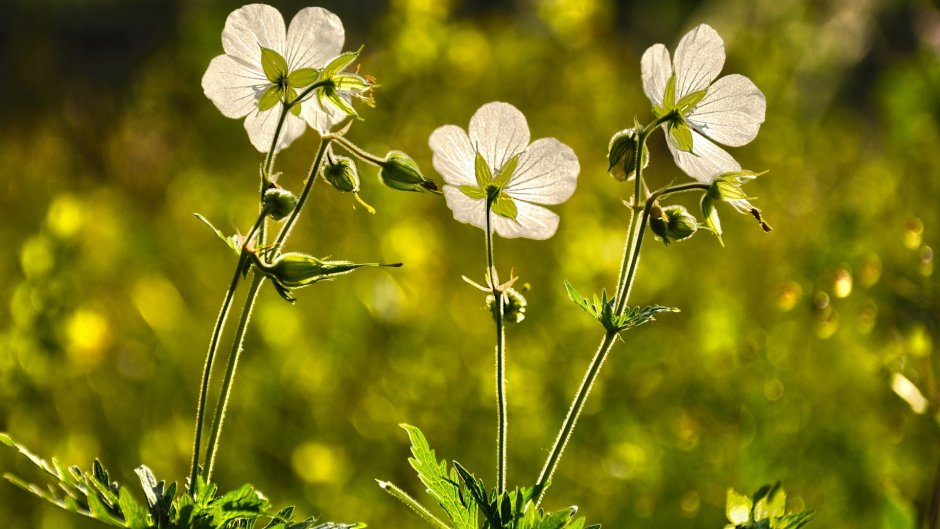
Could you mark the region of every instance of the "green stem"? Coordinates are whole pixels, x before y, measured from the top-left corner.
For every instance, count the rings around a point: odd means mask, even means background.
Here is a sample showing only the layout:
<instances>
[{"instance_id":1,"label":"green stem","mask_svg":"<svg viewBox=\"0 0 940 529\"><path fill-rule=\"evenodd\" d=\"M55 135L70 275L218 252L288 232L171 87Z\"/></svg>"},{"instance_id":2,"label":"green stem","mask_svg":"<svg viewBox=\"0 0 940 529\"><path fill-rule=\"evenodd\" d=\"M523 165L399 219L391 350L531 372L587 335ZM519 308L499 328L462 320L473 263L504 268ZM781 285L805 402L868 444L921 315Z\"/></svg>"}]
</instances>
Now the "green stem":
<instances>
[{"instance_id":1,"label":"green stem","mask_svg":"<svg viewBox=\"0 0 940 529\"><path fill-rule=\"evenodd\" d=\"M196 494L196 480L198 473L202 433L205 417L207 395L215 356L218 349L218 344L228 316L233 298L242 274L241 272L245 265L248 254L245 250L256 233L264 223L268 211L262 211L256 222L245 238L234 274L224 298L223 303L215 324L205 362L199 394L196 417L194 444L190 476L190 492Z\"/></svg>"},{"instance_id":2,"label":"green stem","mask_svg":"<svg viewBox=\"0 0 940 529\"><path fill-rule=\"evenodd\" d=\"M497 276L494 264L491 224L491 209L493 198L488 196L486 206L486 232L487 274L496 309L494 313L496 325L496 389L498 413L497 434L497 489L499 493L505 492L507 468L507 433L508 425L505 377L505 339L503 294L497 282Z\"/></svg>"},{"instance_id":3,"label":"green stem","mask_svg":"<svg viewBox=\"0 0 940 529\"><path fill-rule=\"evenodd\" d=\"M339 144L346 150L362 160L377 166L381 166L386 160L370 153L369 153L342 136L337 136L336 139Z\"/></svg>"},{"instance_id":4,"label":"green stem","mask_svg":"<svg viewBox=\"0 0 940 529\"><path fill-rule=\"evenodd\" d=\"M538 505L549 485L560 459L569 440L589 394L600 370L611 350L617 336L616 332L607 332L597 350L583 379L556 439L553 447L542 469L535 486L536 494L534 501Z\"/></svg>"},{"instance_id":5,"label":"green stem","mask_svg":"<svg viewBox=\"0 0 940 529\"><path fill-rule=\"evenodd\" d=\"M249 289L236 332L231 347L222 388L220 393L212 426L206 459L207 463L206 478L207 483L211 481L221 431L231 391L231 387L237 367L245 335L257 294L266 277L262 274L255 273ZM304 187L296 206L276 237L273 250L276 254L289 236L292 229L298 217L310 195L313 185L316 181L320 166L332 138L325 136L322 140Z\"/></svg>"},{"instance_id":6,"label":"green stem","mask_svg":"<svg viewBox=\"0 0 940 529\"><path fill-rule=\"evenodd\" d=\"M646 141L651 133L660 125L668 121L671 116L661 116L637 132L637 148L635 149L633 162L635 183L631 217L617 284L615 312L621 315L626 306L636 273L647 219L652 200L647 201L646 207L639 207L641 195L644 186L642 156ZM591 362L571 405L550 453L535 485L536 493L535 500L536 506L540 503L554 473L596 379L619 333L607 331L604 336Z\"/></svg>"},{"instance_id":7,"label":"green stem","mask_svg":"<svg viewBox=\"0 0 940 529\"><path fill-rule=\"evenodd\" d=\"M380 487L394 497L401 501L415 512L433 527L437 529L452 529L450 526L435 516L419 502L409 495L406 492L390 482L378 481Z\"/></svg>"}]
</instances>

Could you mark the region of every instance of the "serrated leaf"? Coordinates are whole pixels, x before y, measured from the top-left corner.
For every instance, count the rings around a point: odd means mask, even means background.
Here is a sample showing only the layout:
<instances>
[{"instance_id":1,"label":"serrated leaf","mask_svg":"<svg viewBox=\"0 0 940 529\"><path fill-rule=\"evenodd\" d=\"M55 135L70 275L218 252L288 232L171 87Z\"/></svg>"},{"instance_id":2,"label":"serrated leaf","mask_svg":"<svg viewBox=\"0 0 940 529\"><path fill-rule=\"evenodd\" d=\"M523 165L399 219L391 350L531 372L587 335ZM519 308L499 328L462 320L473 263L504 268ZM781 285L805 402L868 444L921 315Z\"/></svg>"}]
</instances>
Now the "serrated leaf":
<instances>
[{"instance_id":1,"label":"serrated leaf","mask_svg":"<svg viewBox=\"0 0 940 529\"><path fill-rule=\"evenodd\" d=\"M753 520L758 521L770 518L777 518L785 516L786 494L778 482L766 492L766 494L754 503L753 512Z\"/></svg>"},{"instance_id":2,"label":"serrated leaf","mask_svg":"<svg viewBox=\"0 0 940 529\"><path fill-rule=\"evenodd\" d=\"M810 511L796 514L788 515L778 519L774 529L800 529L811 521L815 514L814 512ZM912 523L908 528L891 527L890 529L916 529L916 523Z\"/></svg>"},{"instance_id":3,"label":"serrated leaf","mask_svg":"<svg viewBox=\"0 0 940 529\"><path fill-rule=\"evenodd\" d=\"M225 236L223 232L217 228L209 221L199 213L194 213L194 216L209 227L221 239L236 255L240 255L240 247L236 242L237 238L235 236L229 237Z\"/></svg>"},{"instance_id":4,"label":"serrated leaf","mask_svg":"<svg viewBox=\"0 0 940 529\"><path fill-rule=\"evenodd\" d=\"M446 461L438 461L434 451L430 447L422 432L416 427L405 424L400 425L407 433L411 443L411 452L413 457L409 459L409 463L416 472L430 495L435 499L458 529L477 529L477 513L475 501L462 495L459 484L453 480L447 469Z\"/></svg>"},{"instance_id":5,"label":"serrated leaf","mask_svg":"<svg viewBox=\"0 0 940 529\"><path fill-rule=\"evenodd\" d=\"M131 529L148 529L148 524L147 517L148 511L137 502L126 489L121 488L119 494L119 501L120 509L125 518L126 526Z\"/></svg>"},{"instance_id":6,"label":"serrated leaf","mask_svg":"<svg viewBox=\"0 0 940 529\"><path fill-rule=\"evenodd\" d=\"M480 508L490 525L494 528L498 528L502 527L499 511L497 507L490 503L484 486L481 480L477 479L457 462L455 460L453 464L457 473L473 500Z\"/></svg>"},{"instance_id":7,"label":"serrated leaf","mask_svg":"<svg viewBox=\"0 0 940 529\"><path fill-rule=\"evenodd\" d=\"M112 512L101 500L96 494L89 494L87 497L88 509L91 517L113 526L120 527L125 527L124 520L115 516Z\"/></svg>"},{"instance_id":8,"label":"serrated leaf","mask_svg":"<svg viewBox=\"0 0 940 529\"><path fill-rule=\"evenodd\" d=\"M282 77L288 75L288 65L286 60L277 51L261 46L261 65L267 79L271 82L277 84L280 82Z\"/></svg>"}]
</instances>

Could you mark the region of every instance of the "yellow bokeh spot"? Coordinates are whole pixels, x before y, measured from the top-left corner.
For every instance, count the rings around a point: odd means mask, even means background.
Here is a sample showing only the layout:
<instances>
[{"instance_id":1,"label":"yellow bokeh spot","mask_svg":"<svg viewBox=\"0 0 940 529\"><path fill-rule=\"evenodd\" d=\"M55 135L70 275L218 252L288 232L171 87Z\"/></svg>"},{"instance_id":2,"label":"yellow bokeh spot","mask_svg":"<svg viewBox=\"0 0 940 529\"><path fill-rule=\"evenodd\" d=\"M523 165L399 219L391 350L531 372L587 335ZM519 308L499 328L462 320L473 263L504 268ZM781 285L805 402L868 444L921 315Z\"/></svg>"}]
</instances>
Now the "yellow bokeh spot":
<instances>
[{"instance_id":1,"label":"yellow bokeh spot","mask_svg":"<svg viewBox=\"0 0 940 529\"><path fill-rule=\"evenodd\" d=\"M491 50L488 42L478 31L468 28L457 32L453 35L447 56L457 73L462 74L461 78L474 77L482 73L489 67L491 56Z\"/></svg>"},{"instance_id":2,"label":"yellow bokeh spot","mask_svg":"<svg viewBox=\"0 0 940 529\"><path fill-rule=\"evenodd\" d=\"M48 238L41 236L35 236L27 241L22 247L20 251L20 261L23 272L27 278L34 279L45 276L53 267L55 263L52 246Z\"/></svg>"},{"instance_id":3,"label":"yellow bokeh spot","mask_svg":"<svg viewBox=\"0 0 940 529\"><path fill-rule=\"evenodd\" d=\"M340 448L314 442L308 442L297 447L292 454L292 467L297 476L310 483L340 483L345 482L349 472L347 458Z\"/></svg>"},{"instance_id":4,"label":"yellow bokeh spot","mask_svg":"<svg viewBox=\"0 0 940 529\"><path fill-rule=\"evenodd\" d=\"M78 199L70 195L61 195L55 199L48 209L46 220L46 224L50 233L55 236L61 239L67 239L74 235L82 226L84 219L83 205Z\"/></svg>"},{"instance_id":5,"label":"yellow bokeh spot","mask_svg":"<svg viewBox=\"0 0 940 529\"><path fill-rule=\"evenodd\" d=\"M72 361L80 366L89 367L98 363L102 358L110 338L110 330L108 320L96 311L89 309L79 309L67 320L66 331L68 342L67 351Z\"/></svg>"},{"instance_id":6,"label":"yellow bokeh spot","mask_svg":"<svg viewBox=\"0 0 940 529\"><path fill-rule=\"evenodd\" d=\"M692 490L685 493L680 499L680 506L683 516L689 517L697 513L701 504L701 499L697 491Z\"/></svg>"},{"instance_id":7,"label":"yellow bokeh spot","mask_svg":"<svg viewBox=\"0 0 940 529\"><path fill-rule=\"evenodd\" d=\"M799 284L793 281L787 281L780 289L777 298L777 308L784 312L791 311L802 297L802 289Z\"/></svg>"},{"instance_id":8,"label":"yellow bokeh spot","mask_svg":"<svg viewBox=\"0 0 940 529\"><path fill-rule=\"evenodd\" d=\"M137 282L132 288L132 298L135 306L148 324L156 331L163 331L171 329L175 324L182 309L183 303L178 291L168 280L161 276L150 276Z\"/></svg>"},{"instance_id":9,"label":"yellow bokeh spot","mask_svg":"<svg viewBox=\"0 0 940 529\"><path fill-rule=\"evenodd\" d=\"M840 268L835 271L833 283L833 295L837 298L846 298L851 294L853 286L853 279L851 273L845 268Z\"/></svg>"},{"instance_id":10,"label":"yellow bokeh spot","mask_svg":"<svg viewBox=\"0 0 940 529\"><path fill-rule=\"evenodd\" d=\"M918 218L911 218L906 223L903 235L903 244L909 249L915 249L919 247L922 241L923 232L924 226L922 220Z\"/></svg>"},{"instance_id":11,"label":"yellow bokeh spot","mask_svg":"<svg viewBox=\"0 0 940 529\"><path fill-rule=\"evenodd\" d=\"M607 6L600 0L541 0L539 4L539 14L543 21L560 37L570 44L577 45L585 43L594 32L595 20L599 19L607 10Z\"/></svg>"},{"instance_id":12,"label":"yellow bokeh spot","mask_svg":"<svg viewBox=\"0 0 940 529\"><path fill-rule=\"evenodd\" d=\"M908 337L909 350L912 356L919 358L926 358L932 353L932 340L929 332L923 324L917 324L912 329Z\"/></svg>"}]
</instances>

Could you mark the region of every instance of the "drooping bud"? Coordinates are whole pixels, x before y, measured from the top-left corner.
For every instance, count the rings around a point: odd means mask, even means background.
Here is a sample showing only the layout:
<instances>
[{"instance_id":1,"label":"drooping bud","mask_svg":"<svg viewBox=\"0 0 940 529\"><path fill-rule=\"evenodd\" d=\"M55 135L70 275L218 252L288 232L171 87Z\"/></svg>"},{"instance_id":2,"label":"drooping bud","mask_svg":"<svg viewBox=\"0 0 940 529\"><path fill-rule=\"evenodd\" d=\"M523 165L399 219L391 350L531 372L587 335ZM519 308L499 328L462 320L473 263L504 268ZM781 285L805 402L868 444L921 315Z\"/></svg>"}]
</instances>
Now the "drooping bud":
<instances>
[{"instance_id":1,"label":"drooping bud","mask_svg":"<svg viewBox=\"0 0 940 529\"><path fill-rule=\"evenodd\" d=\"M650 212L650 217L649 221L651 230L667 245L673 242L688 239L698 230L698 221L683 206L673 205L662 207L655 203Z\"/></svg>"},{"instance_id":2,"label":"drooping bud","mask_svg":"<svg viewBox=\"0 0 940 529\"><path fill-rule=\"evenodd\" d=\"M526 310L527 302L524 296L518 291L510 287L503 292L503 315L504 321L512 323L519 323L524 320ZM486 297L486 305L496 320L497 312L498 308L495 302L495 297L491 294Z\"/></svg>"},{"instance_id":3,"label":"drooping bud","mask_svg":"<svg viewBox=\"0 0 940 529\"><path fill-rule=\"evenodd\" d=\"M279 293L288 301L292 302L291 289L305 287L321 281L331 280L338 276L347 274L359 268L368 267L400 267L402 263L383 264L379 263L356 263L348 261L319 259L307 254L296 252L289 252L278 256L269 264L256 254L253 255L255 265L273 281Z\"/></svg>"},{"instance_id":4,"label":"drooping bud","mask_svg":"<svg viewBox=\"0 0 940 529\"><path fill-rule=\"evenodd\" d=\"M415 161L402 151L390 151L380 163L379 179L384 185L397 190L419 192L426 191L439 192L437 185L431 180L424 177Z\"/></svg>"},{"instance_id":5,"label":"drooping bud","mask_svg":"<svg viewBox=\"0 0 940 529\"><path fill-rule=\"evenodd\" d=\"M285 189L277 187L271 187L265 191L263 198L263 206L266 210L269 216L275 220L280 220L286 217L293 211L297 204L298 200L291 192Z\"/></svg>"},{"instance_id":6,"label":"drooping bud","mask_svg":"<svg viewBox=\"0 0 940 529\"><path fill-rule=\"evenodd\" d=\"M617 180L623 182L632 180L635 175L635 157L639 139L635 128L628 128L615 133L611 138L608 149L609 173ZM644 144L641 163L644 169L649 163L649 155L648 150Z\"/></svg>"},{"instance_id":7,"label":"drooping bud","mask_svg":"<svg viewBox=\"0 0 940 529\"><path fill-rule=\"evenodd\" d=\"M322 176L331 186L341 192L358 192L360 183L357 167L353 160L344 156L331 156L327 164L325 164L322 170Z\"/></svg>"}]
</instances>

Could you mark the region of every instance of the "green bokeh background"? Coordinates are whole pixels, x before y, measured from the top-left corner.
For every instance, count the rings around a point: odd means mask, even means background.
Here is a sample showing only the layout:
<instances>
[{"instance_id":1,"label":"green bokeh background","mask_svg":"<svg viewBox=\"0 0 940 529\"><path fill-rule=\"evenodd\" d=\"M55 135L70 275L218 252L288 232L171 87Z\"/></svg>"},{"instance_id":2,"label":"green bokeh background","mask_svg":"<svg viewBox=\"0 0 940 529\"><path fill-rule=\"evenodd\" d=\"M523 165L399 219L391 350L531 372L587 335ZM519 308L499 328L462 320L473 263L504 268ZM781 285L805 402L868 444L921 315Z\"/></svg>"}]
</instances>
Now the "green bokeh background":
<instances>
[{"instance_id":1,"label":"green bokeh background","mask_svg":"<svg viewBox=\"0 0 940 529\"><path fill-rule=\"evenodd\" d=\"M766 236L751 219L724 208L725 248L707 233L668 248L649 242L632 300L682 308L626 335L606 365L546 499L547 508L578 504L588 519L610 528L723 527L725 492L783 480L793 507L817 510L816 527L885 528L888 505L924 512L940 461L933 409L920 416L891 390L892 373L901 373L928 394L937 394L933 379L940 304L932 248L938 248L940 181L940 11L928 1L803 0L615 2L610 0L397 0L320 2L344 19L348 50L365 43L361 70L378 77L377 103L348 136L369 151L406 150L435 179L426 137L440 124L466 125L475 108L493 99L513 103L527 115L533 138L555 136L578 152L582 169L577 193L559 208L561 227L550 241L497 240L497 265L531 284L528 319L509 331L510 483L533 483L602 331L564 296L565 277L585 292L613 286L626 228L628 188L606 175L606 145L611 133L652 116L640 85L639 56L653 42L673 48L687 29L706 21L724 37L728 56L724 71L750 76L768 97L767 118L756 141L732 152L748 168L771 171L749 187L775 230ZM238 2L63 0L55 2L5 2L0 8L0 240L0 427L41 454L87 467L97 455L122 483L136 484L133 468L145 462L162 479L181 481L188 471L197 386L209 333L233 266L233 255L191 214L198 211L228 232L248 230L255 208L258 155L239 122L223 118L202 92L199 81L210 59L219 54L221 25ZM291 307L267 287L258 302L224 433L217 478L224 488L252 482L275 502L331 520L364 521L374 528L419 528L424 523L376 486L374 478L390 479L418 496L421 488L406 463L407 443L399 421L421 426L441 457L458 460L492 484L495 431L491 322L480 298L459 276L481 277L485 263L482 231L456 222L440 197L385 190L364 167L362 196L379 211L370 217L348 197L319 185L290 244L292 249L356 260L404 261L401 270L370 270L301 291ZM0 518L6 527L49 529L96 527L0 483ZM310 131L278 158L282 184L298 189L317 146ZM648 175L655 186L682 179L656 133ZM0 470L41 478L10 450L1 450ZM275 2L288 20L306 3Z\"/></svg>"}]
</instances>

